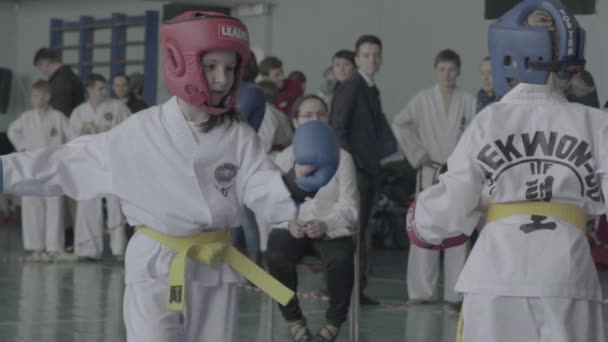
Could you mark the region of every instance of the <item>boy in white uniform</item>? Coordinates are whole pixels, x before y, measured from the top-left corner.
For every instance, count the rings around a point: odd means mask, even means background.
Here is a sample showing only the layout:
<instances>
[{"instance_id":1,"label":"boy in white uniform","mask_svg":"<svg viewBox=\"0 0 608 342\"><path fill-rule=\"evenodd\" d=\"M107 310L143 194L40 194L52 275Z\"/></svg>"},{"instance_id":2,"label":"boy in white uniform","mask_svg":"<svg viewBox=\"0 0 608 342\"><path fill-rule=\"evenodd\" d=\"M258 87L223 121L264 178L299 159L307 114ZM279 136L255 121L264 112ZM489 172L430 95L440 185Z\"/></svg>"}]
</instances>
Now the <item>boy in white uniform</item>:
<instances>
[{"instance_id":1,"label":"boy in white uniform","mask_svg":"<svg viewBox=\"0 0 608 342\"><path fill-rule=\"evenodd\" d=\"M164 54L164 79L168 89L176 95L163 104L138 113L110 131L81 137L59 148L1 157L2 190L8 193L50 195L64 193L81 201L111 194L119 198L128 223L139 228L128 245L126 256L126 284L123 310L128 342L211 341L238 342L238 283L242 279L236 270L279 301L286 304L294 293L274 280L232 247L228 227L240 226L239 210L245 205L269 222L291 226L297 214L294 200L302 201L328 182L336 171L339 159L338 144L329 127L307 124L300 127L301 144L294 138L296 165L284 178L268 159L255 133L247 124L239 122L233 107L249 52L248 30L239 20L219 13L191 11L185 13L161 25L161 42Z\"/></svg>"},{"instance_id":2,"label":"boy in white uniform","mask_svg":"<svg viewBox=\"0 0 608 342\"><path fill-rule=\"evenodd\" d=\"M392 125L395 135L410 164L418 168L417 193L435 183L439 173L463 132L475 114L475 97L457 87L457 80L460 74L461 61L459 55L448 49L439 52L434 61L437 83L434 87L420 91L395 118ZM434 300L440 272L440 255L438 251L425 250L413 245L409 249L407 272L407 286L410 303L426 303ZM454 286L466 259L467 247L464 245L445 250L444 264L445 282L443 298L451 310L460 311L461 296L454 291Z\"/></svg>"},{"instance_id":3,"label":"boy in white uniform","mask_svg":"<svg viewBox=\"0 0 608 342\"><path fill-rule=\"evenodd\" d=\"M568 102L563 93L564 83L584 68L584 31L565 6L554 0L527 0L516 6L490 27L489 43L495 87L501 101L489 106L476 116L449 158L447 172L440 177L440 182L422 192L408 213L408 234L413 243L426 248L440 249L464 243L475 227L482 212L488 206L486 222L456 285L456 291L464 292L462 341L568 342L572 341L605 342L601 289L585 232L588 214L597 215L607 210L603 199L608 193L608 117L599 110Z\"/></svg>"},{"instance_id":4,"label":"boy in white uniform","mask_svg":"<svg viewBox=\"0 0 608 342\"><path fill-rule=\"evenodd\" d=\"M75 132L79 135L94 134L108 131L128 118L130 111L122 101L115 99L107 98L108 87L106 79L98 74L91 74L87 81L88 100L74 109L70 118L70 124ZM104 235L103 208L102 197L89 200L78 201L76 214L74 244L74 254L81 258L96 260L101 258L103 250ZM113 196L105 196L107 212L107 230L109 231L111 252L118 261L122 260L126 246L125 222L120 207L119 199Z\"/></svg>"},{"instance_id":5,"label":"boy in white uniform","mask_svg":"<svg viewBox=\"0 0 608 342\"><path fill-rule=\"evenodd\" d=\"M7 133L9 139L17 151L21 152L28 151L34 151L42 148L59 146L75 137L69 126L67 117L62 113L49 106L50 94L50 87L48 81L40 80L32 84L31 103L35 109L25 112L9 126ZM64 251L64 209L62 196L50 197L44 197L24 196L22 200L22 213L23 241L25 250L33 252L25 259L32 261L48 261Z\"/></svg>"}]
</instances>

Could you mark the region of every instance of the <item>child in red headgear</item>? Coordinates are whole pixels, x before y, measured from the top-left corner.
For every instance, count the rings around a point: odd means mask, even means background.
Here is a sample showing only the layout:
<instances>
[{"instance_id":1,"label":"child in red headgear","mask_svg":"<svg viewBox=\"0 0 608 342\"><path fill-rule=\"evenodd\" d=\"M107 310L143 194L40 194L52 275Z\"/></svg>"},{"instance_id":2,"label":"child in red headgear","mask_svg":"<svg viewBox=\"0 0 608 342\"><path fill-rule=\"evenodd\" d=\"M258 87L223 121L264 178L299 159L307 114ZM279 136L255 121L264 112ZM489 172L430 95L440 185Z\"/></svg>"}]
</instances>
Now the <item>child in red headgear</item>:
<instances>
[{"instance_id":1,"label":"child in red headgear","mask_svg":"<svg viewBox=\"0 0 608 342\"><path fill-rule=\"evenodd\" d=\"M302 200L311 193L298 188L295 178L303 177L305 181L316 180L312 174L315 169L324 169L324 165L296 165L290 175L282 177L278 169L268 160L256 134L247 124L238 121L234 103L249 53L247 28L238 20L218 13L187 12L161 26L166 86L175 96L164 103L138 113L111 130L100 134L83 136L66 145L55 148L5 156L0 159L0 188L5 192L22 195L56 196L62 193L79 200L111 195L118 197L128 222L139 229L129 243L126 254L126 286L124 300L124 316L128 341L209 341L236 342L238 338L238 290L236 284L242 279L235 269L285 304L294 294L264 273L231 247L228 227L240 227L240 210L244 204L266 221L288 227L297 214L294 200ZM318 187L325 185L330 179L319 179ZM321 148L312 148L322 154Z\"/></svg>"}]
</instances>

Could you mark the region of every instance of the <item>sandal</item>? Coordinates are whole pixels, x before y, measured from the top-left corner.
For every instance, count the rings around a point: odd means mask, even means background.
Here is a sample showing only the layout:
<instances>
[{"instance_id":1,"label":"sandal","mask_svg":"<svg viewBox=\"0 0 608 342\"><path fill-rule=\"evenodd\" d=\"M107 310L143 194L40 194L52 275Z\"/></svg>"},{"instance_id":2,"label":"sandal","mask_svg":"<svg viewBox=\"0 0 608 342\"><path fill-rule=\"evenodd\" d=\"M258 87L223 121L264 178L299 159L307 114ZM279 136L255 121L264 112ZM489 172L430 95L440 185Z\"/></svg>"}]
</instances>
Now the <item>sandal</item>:
<instances>
[{"instance_id":1,"label":"sandal","mask_svg":"<svg viewBox=\"0 0 608 342\"><path fill-rule=\"evenodd\" d=\"M294 342L313 341L314 338L308 327L305 319L301 319L293 322L288 322L289 331L292 336Z\"/></svg>"},{"instance_id":2,"label":"sandal","mask_svg":"<svg viewBox=\"0 0 608 342\"><path fill-rule=\"evenodd\" d=\"M319 331L317 335L317 341L320 342L332 342L336 340L338 336L339 331L339 327L329 324L325 324Z\"/></svg>"}]
</instances>

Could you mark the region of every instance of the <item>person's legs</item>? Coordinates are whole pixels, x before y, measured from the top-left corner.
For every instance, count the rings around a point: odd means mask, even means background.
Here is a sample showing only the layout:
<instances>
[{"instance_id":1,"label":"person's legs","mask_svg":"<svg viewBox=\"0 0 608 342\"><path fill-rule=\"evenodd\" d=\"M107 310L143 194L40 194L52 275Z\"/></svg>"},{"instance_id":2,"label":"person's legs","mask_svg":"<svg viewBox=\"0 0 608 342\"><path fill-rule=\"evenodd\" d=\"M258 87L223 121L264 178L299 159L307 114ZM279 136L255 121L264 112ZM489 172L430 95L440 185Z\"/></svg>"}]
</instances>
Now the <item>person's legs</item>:
<instances>
[{"instance_id":1,"label":"person's legs","mask_svg":"<svg viewBox=\"0 0 608 342\"><path fill-rule=\"evenodd\" d=\"M274 277L280 282L297 293L298 281L296 266L308 248L311 240L304 238L295 240L288 230L284 229L274 229L270 234L268 241L268 245L266 254L269 272ZM303 317L298 300L296 295L286 306L278 305L283 316L288 322L302 319Z\"/></svg>"},{"instance_id":2,"label":"person's legs","mask_svg":"<svg viewBox=\"0 0 608 342\"><path fill-rule=\"evenodd\" d=\"M371 253L372 249L371 238L371 232L369 228L370 215L374 204L376 189L376 180L370 175L357 168L357 184L360 196L359 228L357 237L360 241L360 280L359 278L361 292L360 297L361 304L368 305L376 305L380 303L366 296L363 292L367 286L368 280L368 274L371 262Z\"/></svg>"},{"instance_id":3,"label":"person's legs","mask_svg":"<svg viewBox=\"0 0 608 342\"><path fill-rule=\"evenodd\" d=\"M44 198L25 196L22 199L22 212L21 210L23 232L22 234L24 249L33 253L30 259L35 259L44 251L45 247L44 219L45 215Z\"/></svg>"},{"instance_id":4,"label":"person's legs","mask_svg":"<svg viewBox=\"0 0 608 342\"><path fill-rule=\"evenodd\" d=\"M326 240L318 239L313 242L314 247L323 262L327 279L327 285L329 293L329 306L326 312L326 321L327 325L324 329L331 329L330 333L321 329L320 333L328 340L330 340L337 335L338 330L344 321L347 319L354 279L354 249L352 237L339 238Z\"/></svg>"},{"instance_id":5,"label":"person's legs","mask_svg":"<svg viewBox=\"0 0 608 342\"><path fill-rule=\"evenodd\" d=\"M173 311L168 311L167 306L168 292L169 288L167 279L159 278L157 280L127 284L125 288L125 293L123 303L123 316L125 324L127 336L127 342L138 342L142 341L159 342L188 341L186 339L185 319L183 312ZM187 296L191 291L191 286L186 286L186 290Z\"/></svg>"},{"instance_id":6,"label":"person's legs","mask_svg":"<svg viewBox=\"0 0 608 342\"><path fill-rule=\"evenodd\" d=\"M462 342L511 342L515 341L522 342L541 342L535 315L533 313L526 297L500 297L488 295L472 294L467 293L464 297L463 310L463 323Z\"/></svg>"},{"instance_id":7,"label":"person's legs","mask_svg":"<svg viewBox=\"0 0 608 342\"><path fill-rule=\"evenodd\" d=\"M236 342L240 341L239 336L239 291L237 283L224 283L219 286L213 287L209 287L190 285L190 290L188 291L187 304L185 310L185 331L186 337L185 342L198 342L217 341Z\"/></svg>"},{"instance_id":8,"label":"person's legs","mask_svg":"<svg viewBox=\"0 0 608 342\"><path fill-rule=\"evenodd\" d=\"M104 228L103 221L102 204L101 199L77 201L77 205L75 225L74 244L74 252L76 256L96 259L100 259L102 255L103 249Z\"/></svg>"},{"instance_id":9,"label":"person's legs","mask_svg":"<svg viewBox=\"0 0 608 342\"><path fill-rule=\"evenodd\" d=\"M458 304L462 302L462 295L454 290L459 276L464 266L466 260L468 249L468 244L449 248L444 251L444 284L443 297L445 301L451 304Z\"/></svg>"},{"instance_id":10,"label":"person's legs","mask_svg":"<svg viewBox=\"0 0 608 342\"><path fill-rule=\"evenodd\" d=\"M64 208L65 226L66 224L65 231L64 246L66 251L74 251L75 226L77 207L77 201L69 197L64 196Z\"/></svg>"},{"instance_id":11,"label":"person's legs","mask_svg":"<svg viewBox=\"0 0 608 342\"><path fill-rule=\"evenodd\" d=\"M65 227L64 212L65 211L64 204L64 198L61 196L57 197L49 197L44 199L46 209L45 216L45 248L48 253L57 254L64 252Z\"/></svg>"},{"instance_id":12,"label":"person's legs","mask_svg":"<svg viewBox=\"0 0 608 342\"><path fill-rule=\"evenodd\" d=\"M113 256L120 258L124 256L126 248L127 239L125 231L125 221L122 211L119 198L112 196L106 197L107 219L107 229L109 230L111 251Z\"/></svg>"},{"instance_id":13,"label":"person's legs","mask_svg":"<svg viewBox=\"0 0 608 342\"><path fill-rule=\"evenodd\" d=\"M525 342L569 342L573 341L600 342L605 341L603 322L602 304L598 302L565 298L511 297L500 297L488 295L472 294L465 294L463 306L463 342L491 341L500 342L520 341Z\"/></svg>"},{"instance_id":14,"label":"person's legs","mask_svg":"<svg viewBox=\"0 0 608 342\"><path fill-rule=\"evenodd\" d=\"M535 316L540 323L540 342L568 342L573 341L602 342L606 341L605 336L602 307L602 303L583 300L575 300L564 298L532 298L531 303Z\"/></svg>"},{"instance_id":15,"label":"person's legs","mask_svg":"<svg viewBox=\"0 0 608 342\"><path fill-rule=\"evenodd\" d=\"M409 248L409 252L407 264L407 286L409 299L411 303L432 301L434 298L435 291L439 277L439 262L440 256L439 252L420 248L412 244Z\"/></svg>"},{"instance_id":16,"label":"person's legs","mask_svg":"<svg viewBox=\"0 0 608 342\"><path fill-rule=\"evenodd\" d=\"M301 258L310 248L311 243L309 238L294 239L288 230L284 229L273 229L269 235L266 254L266 260L268 265L269 273L280 282L292 290L297 293L298 282L297 271L296 267ZM313 337L307 327L305 318L301 310L297 296L294 297L286 306L278 305L284 319L288 322L289 330L294 339L298 341L306 341Z\"/></svg>"},{"instance_id":17,"label":"person's legs","mask_svg":"<svg viewBox=\"0 0 608 342\"><path fill-rule=\"evenodd\" d=\"M246 251L250 259L259 264L260 264L261 260L260 255L260 234L256 220L255 215L251 209L245 207L244 211L242 215L242 227L244 235Z\"/></svg>"},{"instance_id":18,"label":"person's legs","mask_svg":"<svg viewBox=\"0 0 608 342\"><path fill-rule=\"evenodd\" d=\"M246 254L245 239L245 235L242 226L231 229L231 233L232 245L244 254Z\"/></svg>"}]
</instances>

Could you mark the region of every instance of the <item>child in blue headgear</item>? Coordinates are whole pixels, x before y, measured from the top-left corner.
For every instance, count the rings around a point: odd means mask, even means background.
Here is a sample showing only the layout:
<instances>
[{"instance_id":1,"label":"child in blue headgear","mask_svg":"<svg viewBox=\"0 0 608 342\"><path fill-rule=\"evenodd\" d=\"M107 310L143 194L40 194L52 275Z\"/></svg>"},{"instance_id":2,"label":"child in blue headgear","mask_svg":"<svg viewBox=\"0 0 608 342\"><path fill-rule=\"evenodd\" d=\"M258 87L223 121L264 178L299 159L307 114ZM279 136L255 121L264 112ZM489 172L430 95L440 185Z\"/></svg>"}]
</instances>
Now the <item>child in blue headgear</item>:
<instances>
[{"instance_id":1,"label":"child in blue headgear","mask_svg":"<svg viewBox=\"0 0 608 342\"><path fill-rule=\"evenodd\" d=\"M464 293L461 332L462 342L605 341L603 322L601 288L589 249L586 234L588 216L599 215L606 210L604 199L608 191L608 117L599 110L568 102L563 92L573 76L584 69L584 31L573 16L560 2L553 0L525 0L489 27L489 43L495 87L502 100L487 107L475 117L448 160L447 172L440 176L439 183L423 191L408 212L407 229L413 243L430 249L447 248L464 242L475 228L481 214L486 211L486 224L456 284L456 290Z\"/></svg>"}]
</instances>

